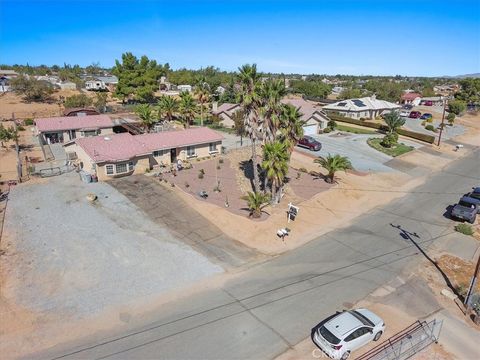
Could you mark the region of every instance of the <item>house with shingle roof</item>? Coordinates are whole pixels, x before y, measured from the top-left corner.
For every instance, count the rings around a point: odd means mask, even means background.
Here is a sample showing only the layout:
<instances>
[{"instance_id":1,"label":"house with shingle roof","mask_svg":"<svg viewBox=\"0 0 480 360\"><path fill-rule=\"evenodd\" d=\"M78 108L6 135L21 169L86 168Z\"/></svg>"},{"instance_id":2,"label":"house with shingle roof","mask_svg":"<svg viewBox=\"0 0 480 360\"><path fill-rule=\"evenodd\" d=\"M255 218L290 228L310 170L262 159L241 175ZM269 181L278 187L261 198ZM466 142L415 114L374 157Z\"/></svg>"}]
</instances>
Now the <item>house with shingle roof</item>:
<instances>
[{"instance_id":1,"label":"house with shingle roof","mask_svg":"<svg viewBox=\"0 0 480 360\"><path fill-rule=\"evenodd\" d=\"M374 119L383 114L398 110L402 106L383 100L376 99L375 94L374 96L355 99L351 99L343 100L324 106L323 109L326 113L334 113L339 115L356 119Z\"/></svg>"},{"instance_id":2,"label":"house with shingle roof","mask_svg":"<svg viewBox=\"0 0 480 360\"><path fill-rule=\"evenodd\" d=\"M319 104L305 100L301 98L286 98L281 100L282 103L292 105L299 109L302 115L301 120L305 123L303 127L305 135L317 134L322 129L326 128L329 120L327 115ZM233 127L234 125L233 115L236 111L241 110L241 106L239 104L225 103L217 107L213 106L212 114L219 116L221 120L221 124L226 127Z\"/></svg>"},{"instance_id":3,"label":"house with shingle roof","mask_svg":"<svg viewBox=\"0 0 480 360\"><path fill-rule=\"evenodd\" d=\"M68 158L76 158L80 168L91 175L96 175L99 180L106 180L116 177L126 176L134 174L141 174L150 169L167 166L192 159L213 156L221 152L223 136L211 129L204 127L181 130L135 135L125 133L76 139L75 141L65 145L66 151L71 154Z\"/></svg>"}]
</instances>

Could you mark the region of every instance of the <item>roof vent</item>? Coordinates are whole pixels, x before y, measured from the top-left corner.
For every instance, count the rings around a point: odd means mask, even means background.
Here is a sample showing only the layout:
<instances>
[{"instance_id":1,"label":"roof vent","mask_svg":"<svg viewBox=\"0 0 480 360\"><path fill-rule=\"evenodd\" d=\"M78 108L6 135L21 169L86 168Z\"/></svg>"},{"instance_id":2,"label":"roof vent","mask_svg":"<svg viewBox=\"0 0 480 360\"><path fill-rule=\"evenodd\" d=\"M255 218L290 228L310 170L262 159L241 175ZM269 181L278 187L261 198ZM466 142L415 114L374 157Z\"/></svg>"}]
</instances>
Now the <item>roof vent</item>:
<instances>
[{"instance_id":1,"label":"roof vent","mask_svg":"<svg viewBox=\"0 0 480 360\"><path fill-rule=\"evenodd\" d=\"M109 137L104 137L104 140L107 141L111 140L111 138Z\"/></svg>"}]
</instances>

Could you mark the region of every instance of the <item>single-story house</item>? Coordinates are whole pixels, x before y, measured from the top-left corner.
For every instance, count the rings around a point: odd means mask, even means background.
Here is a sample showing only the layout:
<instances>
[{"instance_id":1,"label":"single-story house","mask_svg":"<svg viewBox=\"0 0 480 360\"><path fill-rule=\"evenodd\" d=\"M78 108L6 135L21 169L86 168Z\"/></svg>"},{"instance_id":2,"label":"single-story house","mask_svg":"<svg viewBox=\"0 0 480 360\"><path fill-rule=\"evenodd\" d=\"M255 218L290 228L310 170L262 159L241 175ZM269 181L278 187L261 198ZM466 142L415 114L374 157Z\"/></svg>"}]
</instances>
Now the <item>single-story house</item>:
<instances>
[{"instance_id":1,"label":"single-story house","mask_svg":"<svg viewBox=\"0 0 480 360\"><path fill-rule=\"evenodd\" d=\"M100 114L96 109L90 108L66 108L64 111L63 115L66 116L85 116L96 115L100 115Z\"/></svg>"},{"instance_id":2,"label":"single-story house","mask_svg":"<svg viewBox=\"0 0 480 360\"><path fill-rule=\"evenodd\" d=\"M10 78L14 78L18 76L19 75L16 71L12 70L4 69L0 69L0 77L3 76Z\"/></svg>"},{"instance_id":3,"label":"single-story house","mask_svg":"<svg viewBox=\"0 0 480 360\"><path fill-rule=\"evenodd\" d=\"M240 104L228 103L224 103L219 106L215 101L212 105L212 114L218 116L220 119L220 123L224 126L229 128L233 128L234 126L233 114L237 111L241 109Z\"/></svg>"},{"instance_id":4,"label":"single-story house","mask_svg":"<svg viewBox=\"0 0 480 360\"><path fill-rule=\"evenodd\" d=\"M302 114L301 119L305 124L303 126L304 135L311 135L318 134L319 130L323 130L327 127L329 119L327 115L320 106L315 103L307 101L303 99L299 98L295 98L289 99L282 99L282 103L292 105L299 109L300 113Z\"/></svg>"},{"instance_id":5,"label":"single-story house","mask_svg":"<svg viewBox=\"0 0 480 360\"><path fill-rule=\"evenodd\" d=\"M356 119L374 119L383 114L398 110L402 106L387 101L376 99L375 94L374 96L355 99L342 100L325 106L322 109L327 113L335 113L339 115Z\"/></svg>"},{"instance_id":6,"label":"single-story house","mask_svg":"<svg viewBox=\"0 0 480 360\"><path fill-rule=\"evenodd\" d=\"M10 80L8 77L4 76L0 76L0 91L1 93L5 92L10 91Z\"/></svg>"},{"instance_id":7,"label":"single-story house","mask_svg":"<svg viewBox=\"0 0 480 360\"><path fill-rule=\"evenodd\" d=\"M74 154L81 168L92 175L96 175L99 180L107 180L111 178L144 173L147 169L175 164L180 160L185 161L199 157L206 157L220 153L223 136L213 130L205 127L175 131L170 131L137 135L126 133L75 139L74 142L64 145L67 152Z\"/></svg>"},{"instance_id":8,"label":"single-story house","mask_svg":"<svg viewBox=\"0 0 480 360\"><path fill-rule=\"evenodd\" d=\"M99 80L89 80L85 82L85 86L86 90L93 91L98 91L107 90L107 86L106 85L103 81Z\"/></svg>"},{"instance_id":9,"label":"single-story house","mask_svg":"<svg viewBox=\"0 0 480 360\"><path fill-rule=\"evenodd\" d=\"M341 94L344 90L344 87L340 86L334 86L332 89L332 93L333 95L337 95Z\"/></svg>"},{"instance_id":10,"label":"single-story house","mask_svg":"<svg viewBox=\"0 0 480 360\"><path fill-rule=\"evenodd\" d=\"M301 120L306 123L303 127L305 136L319 133L319 130L326 128L329 120L327 115L320 106L312 102L307 101L303 99L294 98L290 99L287 98L282 100L282 103L292 105L299 109L302 114ZM212 114L217 115L221 120L221 124L226 127L233 127L234 123L233 116L235 112L241 109L240 104L224 103L218 107L214 102L212 109Z\"/></svg>"},{"instance_id":11,"label":"single-story house","mask_svg":"<svg viewBox=\"0 0 480 360\"><path fill-rule=\"evenodd\" d=\"M116 76L110 75L108 76L97 76L85 82L85 86L86 90L93 91L106 91L104 90L114 91L118 83L118 79Z\"/></svg>"},{"instance_id":12,"label":"single-story house","mask_svg":"<svg viewBox=\"0 0 480 360\"><path fill-rule=\"evenodd\" d=\"M178 85L177 88L178 91L181 92L192 92L192 86L190 85Z\"/></svg>"},{"instance_id":13,"label":"single-story house","mask_svg":"<svg viewBox=\"0 0 480 360\"><path fill-rule=\"evenodd\" d=\"M106 115L93 115L89 116L70 116L46 118L41 118L35 119L36 130L42 144L61 143L68 142L81 137L88 137L100 135L107 135L113 133L114 122Z\"/></svg>"},{"instance_id":14,"label":"single-story house","mask_svg":"<svg viewBox=\"0 0 480 360\"><path fill-rule=\"evenodd\" d=\"M77 88L77 87L76 83L72 82L60 82L55 85L57 85L63 90L76 90Z\"/></svg>"},{"instance_id":15,"label":"single-story house","mask_svg":"<svg viewBox=\"0 0 480 360\"><path fill-rule=\"evenodd\" d=\"M411 104L416 106L420 104L421 94L413 92L407 92L401 95L401 103L404 104Z\"/></svg>"},{"instance_id":16,"label":"single-story house","mask_svg":"<svg viewBox=\"0 0 480 360\"><path fill-rule=\"evenodd\" d=\"M422 105L426 103L427 102L431 103L434 106L442 106L444 101L447 98L444 96L436 96L434 97L423 97L421 98L420 105Z\"/></svg>"}]
</instances>

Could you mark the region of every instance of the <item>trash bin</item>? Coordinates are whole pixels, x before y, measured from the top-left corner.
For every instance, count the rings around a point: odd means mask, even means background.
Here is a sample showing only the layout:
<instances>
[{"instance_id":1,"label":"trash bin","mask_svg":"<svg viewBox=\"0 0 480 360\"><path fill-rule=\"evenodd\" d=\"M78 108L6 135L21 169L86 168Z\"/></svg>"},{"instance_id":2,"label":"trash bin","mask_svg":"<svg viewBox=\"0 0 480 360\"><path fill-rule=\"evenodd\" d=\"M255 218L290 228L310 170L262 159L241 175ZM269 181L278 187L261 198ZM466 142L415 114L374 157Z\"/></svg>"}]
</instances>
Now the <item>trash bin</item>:
<instances>
[{"instance_id":1,"label":"trash bin","mask_svg":"<svg viewBox=\"0 0 480 360\"><path fill-rule=\"evenodd\" d=\"M91 174L91 181L95 183L98 182L98 178L97 175L93 174L92 176Z\"/></svg>"}]
</instances>

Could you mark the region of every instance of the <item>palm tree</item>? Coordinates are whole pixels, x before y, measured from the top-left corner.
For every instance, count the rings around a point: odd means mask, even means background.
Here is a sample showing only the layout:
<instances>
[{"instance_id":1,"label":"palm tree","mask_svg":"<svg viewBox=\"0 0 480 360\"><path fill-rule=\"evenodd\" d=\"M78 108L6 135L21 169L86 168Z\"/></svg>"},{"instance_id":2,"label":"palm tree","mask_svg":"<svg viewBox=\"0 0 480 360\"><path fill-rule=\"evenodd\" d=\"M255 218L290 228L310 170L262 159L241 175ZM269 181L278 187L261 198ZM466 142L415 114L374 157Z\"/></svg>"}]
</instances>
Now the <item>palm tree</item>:
<instances>
[{"instance_id":1,"label":"palm tree","mask_svg":"<svg viewBox=\"0 0 480 360\"><path fill-rule=\"evenodd\" d=\"M203 112L205 108L207 103L209 103L211 94L210 93L209 88L207 83L203 83L202 85L197 86L196 91L197 99L200 104L199 106L200 108L200 114L201 126L203 126L203 120L204 122L203 116Z\"/></svg>"},{"instance_id":2,"label":"palm tree","mask_svg":"<svg viewBox=\"0 0 480 360\"><path fill-rule=\"evenodd\" d=\"M188 92L182 92L180 95L179 111L185 128L188 128L194 119L197 114L197 105L195 100L192 95Z\"/></svg>"},{"instance_id":3,"label":"palm tree","mask_svg":"<svg viewBox=\"0 0 480 360\"><path fill-rule=\"evenodd\" d=\"M271 182L271 196L275 203L279 203L285 178L287 175L288 171L289 153L286 144L279 141L274 141L274 142L265 144L263 149L264 157L262 164L262 168L265 172L265 176Z\"/></svg>"},{"instance_id":4,"label":"palm tree","mask_svg":"<svg viewBox=\"0 0 480 360\"><path fill-rule=\"evenodd\" d=\"M269 205L270 195L265 193L257 192L248 192L247 195L242 197L242 199L247 201L247 205L250 212L250 216L254 218L259 218L265 207Z\"/></svg>"},{"instance_id":5,"label":"palm tree","mask_svg":"<svg viewBox=\"0 0 480 360\"><path fill-rule=\"evenodd\" d=\"M260 190L259 183L259 179L257 167L257 159L256 150L257 140L262 138L261 137L259 122L259 97L258 95L260 83L260 76L257 72L256 64L251 65L247 64L239 68L239 73L237 77L240 86L240 90L238 94L238 99L240 104L244 111L245 131L250 138L252 143L252 162L253 166L254 188L256 192Z\"/></svg>"},{"instance_id":6,"label":"palm tree","mask_svg":"<svg viewBox=\"0 0 480 360\"><path fill-rule=\"evenodd\" d=\"M165 95L162 95L159 100L158 103L158 115L160 120L164 115L165 115L168 121L172 121L174 115L178 108L178 101L173 97Z\"/></svg>"},{"instance_id":7,"label":"palm tree","mask_svg":"<svg viewBox=\"0 0 480 360\"><path fill-rule=\"evenodd\" d=\"M351 163L348 157L342 156L337 154L335 155L328 154L328 157L320 157L314 160L315 163L317 163L328 171L326 182L333 183L334 181L335 174L337 171L351 169L353 168Z\"/></svg>"},{"instance_id":8,"label":"palm tree","mask_svg":"<svg viewBox=\"0 0 480 360\"><path fill-rule=\"evenodd\" d=\"M262 122L263 138L264 142L271 142L275 140L280 124L280 119L283 108L281 100L286 93L284 82L282 80L268 79L259 87L260 109L260 114L262 118Z\"/></svg>"},{"instance_id":9,"label":"palm tree","mask_svg":"<svg viewBox=\"0 0 480 360\"><path fill-rule=\"evenodd\" d=\"M388 133L391 134L397 134L397 130L402 126L405 124L405 119L399 116L398 112L391 112L387 114L386 114L384 118L385 123L388 127Z\"/></svg>"},{"instance_id":10,"label":"palm tree","mask_svg":"<svg viewBox=\"0 0 480 360\"><path fill-rule=\"evenodd\" d=\"M141 120L142 124L146 129L149 133L152 126L155 122L156 121L153 115L153 111L152 107L148 104L140 104L135 108L135 112L139 117Z\"/></svg>"},{"instance_id":11,"label":"palm tree","mask_svg":"<svg viewBox=\"0 0 480 360\"><path fill-rule=\"evenodd\" d=\"M303 114L298 110L300 109L290 104L285 104L280 118L280 132L279 139L285 143L287 147L290 155L297 144L299 140L303 138L304 134L303 126L305 125L305 122L301 120Z\"/></svg>"}]
</instances>

